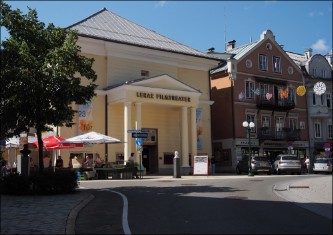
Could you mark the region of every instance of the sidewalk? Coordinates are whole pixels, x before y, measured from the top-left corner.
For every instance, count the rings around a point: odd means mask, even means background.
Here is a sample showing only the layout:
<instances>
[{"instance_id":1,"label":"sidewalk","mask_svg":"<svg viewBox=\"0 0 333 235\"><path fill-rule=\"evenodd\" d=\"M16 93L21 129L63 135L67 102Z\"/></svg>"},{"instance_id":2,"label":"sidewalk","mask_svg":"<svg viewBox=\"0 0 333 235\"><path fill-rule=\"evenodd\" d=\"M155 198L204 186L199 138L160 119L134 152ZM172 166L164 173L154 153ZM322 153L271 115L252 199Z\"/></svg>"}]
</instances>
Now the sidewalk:
<instances>
[{"instance_id":1,"label":"sidewalk","mask_svg":"<svg viewBox=\"0 0 333 235\"><path fill-rule=\"evenodd\" d=\"M332 220L332 175L323 176L319 176L314 178L307 179L305 175L304 179L300 179L293 181L289 181L279 185L275 185L273 189L274 193L288 201L293 202L297 205L309 210L313 212L326 217Z\"/></svg>"},{"instance_id":2,"label":"sidewalk","mask_svg":"<svg viewBox=\"0 0 333 235\"><path fill-rule=\"evenodd\" d=\"M93 199L92 195L80 189L81 192L72 194L48 196L11 196L1 195L1 234L75 234L75 220L79 212L89 201ZM293 181L288 181L278 185L274 185L273 192L286 200L293 202L302 207L328 218L332 219L332 175L323 176L309 177L305 176L301 179ZM182 176L183 179L190 179L194 176ZM226 177L219 175L209 176L215 178ZM171 176L164 176L169 179ZM164 178L159 176L158 179Z\"/></svg>"}]
</instances>

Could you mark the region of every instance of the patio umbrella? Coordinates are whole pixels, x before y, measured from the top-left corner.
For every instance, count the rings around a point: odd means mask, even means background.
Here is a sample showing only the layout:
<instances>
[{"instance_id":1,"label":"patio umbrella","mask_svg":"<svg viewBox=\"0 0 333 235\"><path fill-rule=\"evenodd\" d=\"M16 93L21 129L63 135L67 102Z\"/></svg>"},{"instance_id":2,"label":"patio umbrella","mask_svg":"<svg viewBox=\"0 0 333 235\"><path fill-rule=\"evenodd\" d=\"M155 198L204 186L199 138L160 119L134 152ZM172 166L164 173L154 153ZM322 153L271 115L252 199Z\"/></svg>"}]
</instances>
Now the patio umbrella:
<instances>
[{"instance_id":1,"label":"patio umbrella","mask_svg":"<svg viewBox=\"0 0 333 235\"><path fill-rule=\"evenodd\" d=\"M78 144L72 143L74 144L66 143L60 143L66 139L58 136L50 136L42 139L43 143L43 146L45 150L55 150L68 148L83 147L83 144ZM38 148L38 141L33 142L33 143L36 148Z\"/></svg>"},{"instance_id":2,"label":"patio umbrella","mask_svg":"<svg viewBox=\"0 0 333 235\"><path fill-rule=\"evenodd\" d=\"M109 144L124 143L124 142L120 140L113 137L109 136L99 133L92 131L87 133L70 138L67 139L63 141L60 142L63 144L105 144Z\"/></svg>"},{"instance_id":3,"label":"patio umbrella","mask_svg":"<svg viewBox=\"0 0 333 235\"><path fill-rule=\"evenodd\" d=\"M8 148L19 148L20 146L20 142L19 137L14 137L7 139L5 142L5 147ZM30 144L34 143L37 139L38 138L29 136L28 141L29 145Z\"/></svg>"}]
</instances>

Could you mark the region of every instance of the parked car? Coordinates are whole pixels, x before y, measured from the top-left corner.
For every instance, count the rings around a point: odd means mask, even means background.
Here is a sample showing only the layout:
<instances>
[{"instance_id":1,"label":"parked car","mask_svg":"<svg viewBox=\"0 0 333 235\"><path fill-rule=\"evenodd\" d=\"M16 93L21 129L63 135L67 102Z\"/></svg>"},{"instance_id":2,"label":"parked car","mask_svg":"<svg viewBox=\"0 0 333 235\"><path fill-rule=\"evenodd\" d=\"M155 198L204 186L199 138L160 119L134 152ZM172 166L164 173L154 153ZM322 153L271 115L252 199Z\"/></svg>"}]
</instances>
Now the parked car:
<instances>
[{"instance_id":1,"label":"parked car","mask_svg":"<svg viewBox=\"0 0 333 235\"><path fill-rule=\"evenodd\" d=\"M252 173L255 174L261 173L265 173L269 175L272 173L272 168L271 164L267 158L265 157L252 157L251 159L251 163ZM241 161L240 159L236 167L236 172L237 174L248 173L249 171L249 165L248 156L244 156Z\"/></svg>"},{"instance_id":2,"label":"parked car","mask_svg":"<svg viewBox=\"0 0 333 235\"><path fill-rule=\"evenodd\" d=\"M276 174L287 173L294 173L301 174L302 170L302 161L296 156L298 155L288 154L279 154L276 158L273 164L273 170Z\"/></svg>"},{"instance_id":3,"label":"parked car","mask_svg":"<svg viewBox=\"0 0 333 235\"><path fill-rule=\"evenodd\" d=\"M312 169L315 174L320 172L323 173L331 173L332 175L332 172L333 158L317 158L314 162L314 164L313 169Z\"/></svg>"}]
</instances>

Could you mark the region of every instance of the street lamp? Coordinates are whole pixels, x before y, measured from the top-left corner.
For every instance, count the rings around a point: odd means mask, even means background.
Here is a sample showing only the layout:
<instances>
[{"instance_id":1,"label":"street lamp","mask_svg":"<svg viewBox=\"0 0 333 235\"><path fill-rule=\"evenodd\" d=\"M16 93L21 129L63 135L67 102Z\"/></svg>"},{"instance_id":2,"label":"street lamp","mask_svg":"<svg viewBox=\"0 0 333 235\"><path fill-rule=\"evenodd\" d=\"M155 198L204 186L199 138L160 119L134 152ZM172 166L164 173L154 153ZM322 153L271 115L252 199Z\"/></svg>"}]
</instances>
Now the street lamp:
<instances>
[{"instance_id":1,"label":"street lamp","mask_svg":"<svg viewBox=\"0 0 333 235\"><path fill-rule=\"evenodd\" d=\"M250 122L250 124L248 121L244 121L242 125L243 125L243 127L247 129L248 133L249 142L248 140L249 148L249 169L248 176L254 176L253 172L252 174L251 159L251 137L250 132L252 127L253 128L255 126L254 122Z\"/></svg>"}]
</instances>

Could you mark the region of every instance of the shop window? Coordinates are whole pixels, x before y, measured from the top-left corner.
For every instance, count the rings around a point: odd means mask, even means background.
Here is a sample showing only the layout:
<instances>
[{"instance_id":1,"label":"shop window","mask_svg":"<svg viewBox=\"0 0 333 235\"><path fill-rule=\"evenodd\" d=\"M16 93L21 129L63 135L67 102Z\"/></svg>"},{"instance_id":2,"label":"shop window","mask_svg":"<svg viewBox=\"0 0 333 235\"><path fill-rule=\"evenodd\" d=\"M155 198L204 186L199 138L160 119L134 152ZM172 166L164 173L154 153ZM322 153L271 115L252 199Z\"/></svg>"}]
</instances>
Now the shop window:
<instances>
[{"instance_id":1,"label":"shop window","mask_svg":"<svg viewBox=\"0 0 333 235\"><path fill-rule=\"evenodd\" d=\"M171 165L173 164L174 154L175 153L164 153L164 158L163 158L164 160L164 164L167 165Z\"/></svg>"},{"instance_id":2,"label":"shop window","mask_svg":"<svg viewBox=\"0 0 333 235\"><path fill-rule=\"evenodd\" d=\"M231 151L231 149L223 149L222 152L222 164L220 165L225 166L232 166Z\"/></svg>"}]
</instances>

